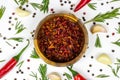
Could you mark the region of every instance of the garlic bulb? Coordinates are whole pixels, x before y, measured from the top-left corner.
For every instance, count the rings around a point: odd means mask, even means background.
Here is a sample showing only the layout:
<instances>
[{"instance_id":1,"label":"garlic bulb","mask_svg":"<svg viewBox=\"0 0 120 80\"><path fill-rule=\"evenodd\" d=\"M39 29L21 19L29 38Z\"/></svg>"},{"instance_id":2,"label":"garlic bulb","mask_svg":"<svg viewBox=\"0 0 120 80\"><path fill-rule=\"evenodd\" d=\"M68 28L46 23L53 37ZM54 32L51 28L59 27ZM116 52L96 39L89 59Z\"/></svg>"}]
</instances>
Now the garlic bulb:
<instances>
[{"instance_id":1,"label":"garlic bulb","mask_svg":"<svg viewBox=\"0 0 120 80\"><path fill-rule=\"evenodd\" d=\"M30 12L25 10L19 9L21 8L16 8L16 11L15 11L18 16L23 17L30 15Z\"/></svg>"},{"instance_id":2,"label":"garlic bulb","mask_svg":"<svg viewBox=\"0 0 120 80\"><path fill-rule=\"evenodd\" d=\"M50 80L61 80L61 76L56 72L53 72L47 75Z\"/></svg>"},{"instance_id":3,"label":"garlic bulb","mask_svg":"<svg viewBox=\"0 0 120 80\"><path fill-rule=\"evenodd\" d=\"M106 32L108 31L104 28L106 27L101 26L103 25L97 24L93 26L92 25L91 31L93 34L99 32Z\"/></svg>"}]
</instances>

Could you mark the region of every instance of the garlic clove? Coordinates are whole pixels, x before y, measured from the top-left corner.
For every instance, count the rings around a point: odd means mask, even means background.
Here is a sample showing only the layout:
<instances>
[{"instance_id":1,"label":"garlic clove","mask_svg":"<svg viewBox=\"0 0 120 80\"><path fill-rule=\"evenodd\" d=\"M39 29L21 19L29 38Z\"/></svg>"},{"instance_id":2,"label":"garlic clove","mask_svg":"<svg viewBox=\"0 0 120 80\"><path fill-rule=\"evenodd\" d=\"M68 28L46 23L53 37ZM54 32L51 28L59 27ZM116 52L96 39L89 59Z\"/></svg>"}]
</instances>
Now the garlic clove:
<instances>
[{"instance_id":1,"label":"garlic clove","mask_svg":"<svg viewBox=\"0 0 120 80\"><path fill-rule=\"evenodd\" d=\"M61 80L61 76L56 72L53 72L47 75L50 80Z\"/></svg>"},{"instance_id":2,"label":"garlic clove","mask_svg":"<svg viewBox=\"0 0 120 80\"><path fill-rule=\"evenodd\" d=\"M112 60L111 59L108 55L103 53L104 54L100 54L97 58L97 61L104 64L108 65L112 64Z\"/></svg>"},{"instance_id":3,"label":"garlic clove","mask_svg":"<svg viewBox=\"0 0 120 80\"><path fill-rule=\"evenodd\" d=\"M19 9L21 8L16 8L16 10L15 11L18 16L23 17L30 15L30 12L25 10Z\"/></svg>"},{"instance_id":4,"label":"garlic clove","mask_svg":"<svg viewBox=\"0 0 120 80\"><path fill-rule=\"evenodd\" d=\"M106 27L101 26L103 25L97 24L93 26L92 26L91 30L92 34L99 32L106 32L108 31L104 28Z\"/></svg>"}]
</instances>

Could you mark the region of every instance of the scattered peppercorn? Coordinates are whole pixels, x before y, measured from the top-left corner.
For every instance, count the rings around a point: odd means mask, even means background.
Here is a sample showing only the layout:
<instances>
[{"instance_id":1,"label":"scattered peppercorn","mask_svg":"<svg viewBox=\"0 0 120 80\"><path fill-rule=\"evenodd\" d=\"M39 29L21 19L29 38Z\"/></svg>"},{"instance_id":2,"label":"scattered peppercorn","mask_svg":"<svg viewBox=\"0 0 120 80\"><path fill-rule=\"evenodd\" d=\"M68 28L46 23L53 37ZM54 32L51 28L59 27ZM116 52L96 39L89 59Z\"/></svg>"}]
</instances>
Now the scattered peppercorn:
<instances>
[{"instance_id":1,"label":"scattered peppercorn","mask_svg":"<svg viewBox=\"0 0 120 80\"><path fill-rule=\"evenodd\" d=\"M108 38L109 38L109 35L105 36Z\"/></svg>"},{"instance_id":2,"label":"scattered peppercorn","mask_svg":"<svg viewBox=\"0 0 120 80\"><path fill-rule=\"evenodd\" d=\"M114 9L114 7L111 7L111 9Z\"/></svg>"},{"instance_id":3,"label":"scattered peppercorn","mask_svg":"<svg viewBox=\"0 0 120 80\"><path fill-rule=\"evenodd\" d=\"M95 57L91 56L91 60L92 59Z\"/></svg>"},{"instance_id":4,"label":"scattered peppercorn","mask_svg":"<svg viewBox=\"0 0 120 80\"><path fill-rule=\"evenodd\" d=\"M104 70L100 69L100 73L101 72Z\"/></svg>"},{"instance_id":5,"label":"scattered peppercorn","mask_svg":"<svg viewBox=\"0 0 120 80\"><path fill-rule=\"evenodd\" d=\"M104 3L101 3L101 5L104 5Z\"/></svg>"}]
</instances>

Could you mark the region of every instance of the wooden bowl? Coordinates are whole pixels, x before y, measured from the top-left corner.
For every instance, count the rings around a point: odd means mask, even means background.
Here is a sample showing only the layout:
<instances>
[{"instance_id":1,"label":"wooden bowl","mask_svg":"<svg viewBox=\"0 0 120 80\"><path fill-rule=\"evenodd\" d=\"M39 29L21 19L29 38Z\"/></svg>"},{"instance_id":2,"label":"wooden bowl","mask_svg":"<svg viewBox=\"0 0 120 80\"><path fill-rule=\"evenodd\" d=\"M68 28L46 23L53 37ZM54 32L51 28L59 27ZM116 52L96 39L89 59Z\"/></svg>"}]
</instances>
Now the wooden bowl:
<instances>
[{"instance_id":1,"label":"wooden bowl","mask_svg":"<svg viewBox=\"0 0 120 80\"><path fill-rule=\"evenodd\" d=\"M75 15L68 13L57 13L55 14L51 14L47 16L41 21L40 22L37 27L35 33L34 39L34 43L35 49L38 55L47 63L54 66L59 66L59 67L71 65L73 64L81 58L85 52L88 45L88 34L86 29L84 25ZM60 31L62 32L60 33L59 33L58 29L64 29ZM66 36L63 33L64 32L68 32ZM56 34L52 31L55 31L55 29L57 33ZM65 48L62 49L62 45L61 47L62 44ZM67 43L67 42L72 41L71 43ZM62 25L63 28L59 27ZM56 35L54 38L54 34ZM63 37L60 36L64 35ZM64 27L68 26L67 27L67 28ZM77 33L76 34L76 35L73 34ZM69 34L70 36L70 37L68 36ZM67 39L71 38L70 39L70 40ZM55 28L58 27L57 29ZM63 19L63 23L62 21ZM48 29L48 33L47 31ZM60 42L59 40L60 38ZM62 41L63 39L63 43ZM64 41L65 39L66 41ZM60 21L57 21L58 20ZM67 30L69 31L66 31ZM69 32L70 31L72 32Z\"/></svg>"}]
</instances>

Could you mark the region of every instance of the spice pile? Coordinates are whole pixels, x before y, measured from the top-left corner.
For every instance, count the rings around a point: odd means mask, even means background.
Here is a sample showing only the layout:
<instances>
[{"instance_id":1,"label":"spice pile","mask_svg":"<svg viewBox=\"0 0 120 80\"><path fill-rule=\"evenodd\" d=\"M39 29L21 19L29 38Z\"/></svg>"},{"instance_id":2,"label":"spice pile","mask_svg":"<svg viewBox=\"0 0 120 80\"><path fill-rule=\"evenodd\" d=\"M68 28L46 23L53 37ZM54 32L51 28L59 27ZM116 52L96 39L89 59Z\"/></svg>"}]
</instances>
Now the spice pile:
<instances>
[{"instance_id":1,"label":"spice pile","mask_svg":"<svg viewBox=\"0 0 120 80\"><path fill-rule=\"evenodd\" d=\"M76 22L75 22L64 16L58 16L54 17L48 20L44 23L43 24L40 29L38 33L39 35L37 37L38 42L39 46L40 49L43 54L49 59L56 62L65 62L69 61L73 59L80 54L81 51L83 47L84 43L84 33L80 27L80 25Z\"/></svg>"}]
</instances>

